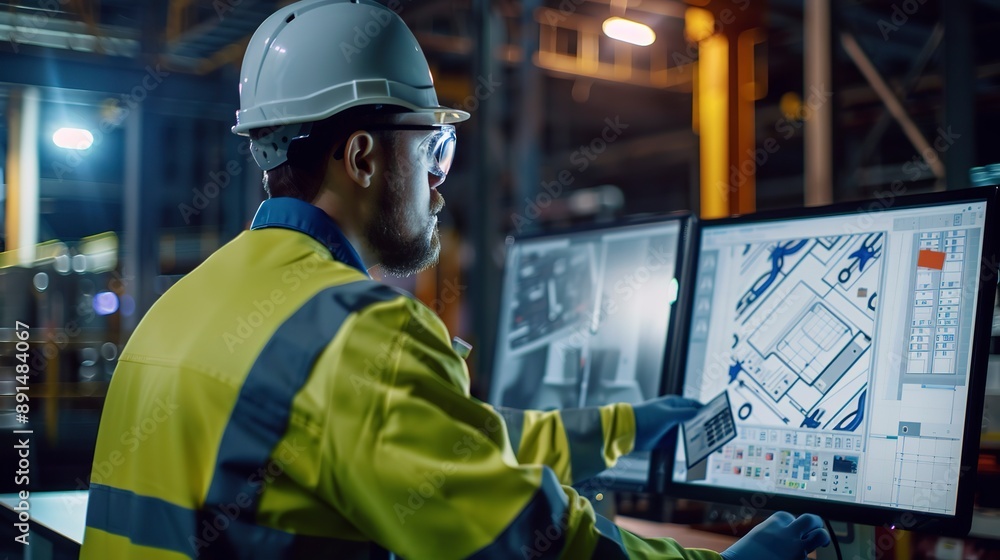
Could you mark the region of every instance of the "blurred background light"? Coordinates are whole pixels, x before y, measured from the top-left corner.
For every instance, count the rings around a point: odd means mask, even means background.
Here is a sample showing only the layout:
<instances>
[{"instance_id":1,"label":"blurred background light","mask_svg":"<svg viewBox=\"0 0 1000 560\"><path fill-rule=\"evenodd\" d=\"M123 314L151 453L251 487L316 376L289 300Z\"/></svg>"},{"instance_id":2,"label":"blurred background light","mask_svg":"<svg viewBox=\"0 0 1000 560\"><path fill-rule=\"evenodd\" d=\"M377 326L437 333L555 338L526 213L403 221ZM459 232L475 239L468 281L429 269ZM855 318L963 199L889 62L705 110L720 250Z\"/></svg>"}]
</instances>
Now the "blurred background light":
<instances>
[{"instance_id":1,"label":"blurred background light","mask_svg":"<svg viewBox=\"0 0 1000 560\"><path fill-rule=\"evenodd\" d=\"M135 301L133 297L129 295L124 295L121 299L121 311L122 315L126 316L130 316L134 314L136 307Z\"/></svg>"},{"instance_id":2,"label":"blurred background light","mask_svg":"<svg viewBox=\"0 0 1000 560\"><path fill-rule=\"evenodd\" d=\"M118 346L111 342L105 342L101 347L101 355L106 361L111 361L117 358L118 352Z\"/></svg>"},{"instance_id":3,"label":"blurred background light","mask_svg":"<svg viewBox=\"0 0 1000 560\"><path fill-rule=\"evenodd\" d=\"M605 34L610 38L640 46L650 46L655 40L656 36L652 29L647 25L620 17L611 17L604 21L602 28Z\"/></svg>"},{"instance_id":4,"label":"blurred background light","mask_svg":"<svg viewBox=\"0 0 1000 560\"><path fill-rule=\"evenodd\" d=\"M98 350L92 347L86 347L81 350L80 354L81 364L83 366L93 366L96 362L99 356Z\"/></svg>"},{"instance_id":5,"label":"blurred background light","mask_svg":"<svg viewBox=\"0 0 1000 560\"><path fill-rule=\"evenodd\" d=\"M55 256L53 260L53 265L56 272L66 275L65 274L69 273L70 269L71 260L70 256L66 253L60 253Z\"/></svg>"},{"instance_id":6,"label":"blurred background light","mask_svg":"<svg viewBox=\"0 0 1000 560\"><path fill-rule=\"evenodd\" d=\"M86 256L87 270L90 272L105 272L114 270L117 265L118 261L117 257L119 248L118 237L114 232L106 232L82 239L79 248L80 253Z\"/></svg>"},{"instance_id":7,"label":"blurred background light","mask_svg":"<svg viewBox=\"0 0 1000 560\"><path fill-rule=\"evenodd\" d=\"M94 139L93 134L89 131L85 129L64 127L57 130L53 135L53 141L55 145L61 148L75 150L87 150L93 145Z\"/></svg>"},{"instance_id":8,"label":"blurred background light","mask_svg":"<svg viewBox=\"0 0 1000 560\"><path fill-rule=\"evenodd\" d=\"M705 9L690 7L685 10L684 17L684 34L686 39L692 43L696 43L704 40L715 34L717 22L711 11Z\"/></svg>"},{"instance_id":9,"label":"blurred background light","mask_svg":"<svg viewBox=\"0 0 1000 560\"><path fill-rule=\"evenodd\" d=\"M119 300L116 294L105 291L97 294L93 299L93 305L95 312L99 315L109 315L117 311L119 307Z\"/></svg>"},{"instance_id":10,"label":"blurred background light","mask_svg":"<svg viewBox=\"0 0 1000 560\"><path fill-rule=\"evenodd\" d=\"M44 272L38 272L33 278L33 284L38 292L43 292L47 289L49 284L49 280L48 275Z\"/></svg>"},{"instance_id":11,"label":"blurred background light","mask_svg":"<svg viewBox=\"0 0 1000 560\"><path fill-rule=\"evenodd\" d=\"M72 257L72 268L74 272L81 273L85 272L87 269L87 256L82 254L77 254Z\"/></svg>"}]
</instances>

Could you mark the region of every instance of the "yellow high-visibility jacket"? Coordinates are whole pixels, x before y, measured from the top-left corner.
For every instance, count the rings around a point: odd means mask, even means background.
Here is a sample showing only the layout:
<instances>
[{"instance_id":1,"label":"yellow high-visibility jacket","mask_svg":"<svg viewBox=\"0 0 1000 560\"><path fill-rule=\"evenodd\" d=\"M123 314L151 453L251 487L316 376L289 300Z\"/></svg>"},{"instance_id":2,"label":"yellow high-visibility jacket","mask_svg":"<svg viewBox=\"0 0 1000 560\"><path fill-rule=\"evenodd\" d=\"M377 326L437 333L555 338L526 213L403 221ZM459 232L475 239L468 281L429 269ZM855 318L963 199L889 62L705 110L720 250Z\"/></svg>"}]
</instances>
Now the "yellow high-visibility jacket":
<instances>
[{"instance_id":1,"label":"yellow high-visibility jacket","mask_svg":"<svg viewBox=\"0 0 1000 560\"><path fill-rule=\"evenodd\" d=\"M176 284L152 306L122 352L103 409L91 482L82 559L175 559L387 558L391 552L405 559L496 558L720 558L715 552L685 550L669 539L640 539L596 515L587 500L565 485L591 476L610 466L634 446L634 415L628 404L548 413L499 411L470 398L468 372L437 315L411 297L369 279L355 251L325 213L305 202L281 197L263 202L252 226Z\"/></svg>"}]
</instances>

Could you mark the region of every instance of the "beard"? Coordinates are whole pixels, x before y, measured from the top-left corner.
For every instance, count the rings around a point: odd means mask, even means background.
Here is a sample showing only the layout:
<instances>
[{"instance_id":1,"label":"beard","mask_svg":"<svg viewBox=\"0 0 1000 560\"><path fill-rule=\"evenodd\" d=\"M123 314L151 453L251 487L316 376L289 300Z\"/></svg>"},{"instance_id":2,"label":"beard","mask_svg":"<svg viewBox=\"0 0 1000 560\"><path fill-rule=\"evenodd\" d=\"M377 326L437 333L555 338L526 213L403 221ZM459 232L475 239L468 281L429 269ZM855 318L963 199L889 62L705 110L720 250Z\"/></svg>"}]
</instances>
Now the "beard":
<instances>
[{"instance_id":1,"label":"beard","mask_svg":"<svg viewBox=\"0 0 1000 560\"><path fill-rule=\"evenodd\" d=\"M386 186L377 203L376 214L366 233L367 240L378 255L383 272L388 276L405 277L418 273L436 264L439 257L441 244L435 216L445 205L444 198L436 191L431 191L430 206L425 214L420 215L424 226L416 235L408 235L406 225L412 218L406 205L405 192L409 188L404 177L388 173Z\"/></svg>"}]
</instances>

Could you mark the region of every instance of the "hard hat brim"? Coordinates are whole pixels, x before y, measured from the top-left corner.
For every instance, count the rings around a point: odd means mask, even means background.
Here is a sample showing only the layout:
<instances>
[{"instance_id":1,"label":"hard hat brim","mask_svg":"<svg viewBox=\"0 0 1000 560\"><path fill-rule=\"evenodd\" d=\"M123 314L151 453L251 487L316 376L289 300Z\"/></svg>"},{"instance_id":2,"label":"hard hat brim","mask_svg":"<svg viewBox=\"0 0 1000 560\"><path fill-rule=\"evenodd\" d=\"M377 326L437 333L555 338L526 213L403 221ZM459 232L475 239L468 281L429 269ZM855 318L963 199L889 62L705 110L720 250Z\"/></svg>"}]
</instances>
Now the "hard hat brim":
<instances>
[{"instance_id":1,"label":"hard hat brim","mask_svg":"<svg viewBox=\"0 0 1000 560\"><path fill-rule=\"evenodd\" d=\"M324 111L284 118L273 116L267 116L268 108L262 107L255 107L237 112L237 124L232 127L232 132L239 135L248 136L251 130L262 128L273 128L284 125L321 121L345 110L362 105L393 105L402 107L414 113L434 114L436 122L440 124L452 124L468 120L471 116L468 112L440 105L428 106L420 106L395 96L369 97L357 99L331 107Z\"/></svg>"}]
</instances>

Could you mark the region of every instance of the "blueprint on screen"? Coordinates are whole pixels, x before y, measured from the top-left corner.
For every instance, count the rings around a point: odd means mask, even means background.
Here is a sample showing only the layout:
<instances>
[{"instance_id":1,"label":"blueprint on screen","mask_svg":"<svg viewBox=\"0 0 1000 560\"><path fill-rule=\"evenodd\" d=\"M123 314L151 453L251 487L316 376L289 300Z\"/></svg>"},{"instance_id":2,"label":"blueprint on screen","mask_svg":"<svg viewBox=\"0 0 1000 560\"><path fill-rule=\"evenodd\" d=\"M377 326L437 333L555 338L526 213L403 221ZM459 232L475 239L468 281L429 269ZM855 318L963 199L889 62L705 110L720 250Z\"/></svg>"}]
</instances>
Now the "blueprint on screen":
<instances>
[{"instance_id":1,"label":"blueprint on screen","mask_svg":"<svg viewBox=\"0 0 1000 560\"><path fill-rule=\"evenodd\" d=\"M731 308L733 329L728 372L728 385L741 421L757 424L853 432L862 424L878 296L883 274L883 232L826 237L793 239L734 247L739 277L735 306Z\"/></svg>"}]
</instances>

